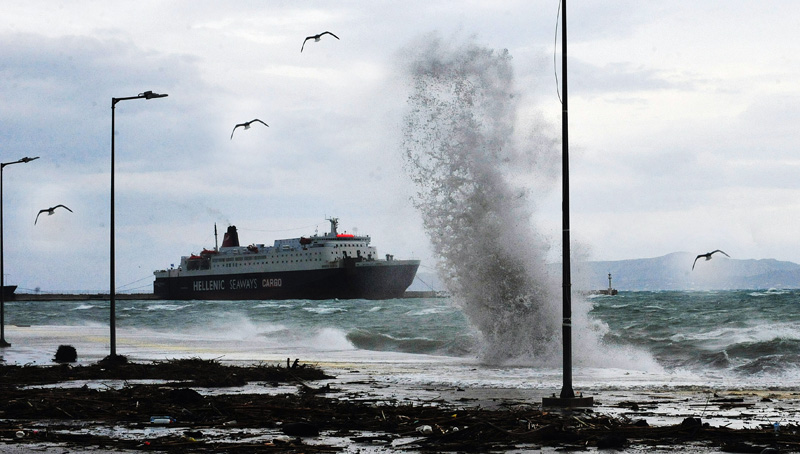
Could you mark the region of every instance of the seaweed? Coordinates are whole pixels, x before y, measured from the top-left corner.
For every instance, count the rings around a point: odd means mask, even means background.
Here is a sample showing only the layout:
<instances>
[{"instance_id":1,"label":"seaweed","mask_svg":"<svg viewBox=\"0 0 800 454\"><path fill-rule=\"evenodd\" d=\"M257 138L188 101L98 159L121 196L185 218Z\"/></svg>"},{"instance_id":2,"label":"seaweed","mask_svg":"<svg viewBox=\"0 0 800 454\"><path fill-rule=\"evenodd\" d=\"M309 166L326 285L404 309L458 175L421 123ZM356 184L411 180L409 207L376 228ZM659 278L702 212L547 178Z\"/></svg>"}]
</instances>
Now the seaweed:
<instances>
[{"instance_id":1,"label":"seaweed","mask_svg":"<svg viewBox=\"0 0 800 454\"><path fill-rule=\"evenodd\" d=\"M398 451L431 452L480 452L553 446L569 450L602 449L624 449L631 446L677 446L712 447L730 452L761 452L765 447L794 452L800 444L797 426L783 426L779 432L769 428L737 429L710 426L699 418L689 417L679 424L655 428L624 416L609 416L586 409L547 411L536 405L516 405L493 409L471 406L461 401L420 402L392 399L355 399L327 385L315 388L311 381L333 378L314 366L298 367L275 365L236 366L194 358L140 364L134 363L99 364L84 366L0 366L0 444L23 443L56 443L83 448L97 447L142 451L197 452L341 452L341 444L328 443L332 438L345 439L351 446L377 447ZM297 391L288 393L226 392L224 388L244 383L268 386L281 383L297 385ZM66 386L72 380L126 380L121 387ZM120 435L155 426L165 422L172 430L160 435L132 437ZM93 435L80 428L97 425L116 429ZM139 380L157 380L153 383L133 382Z\"/></svg>"}]
</instances>

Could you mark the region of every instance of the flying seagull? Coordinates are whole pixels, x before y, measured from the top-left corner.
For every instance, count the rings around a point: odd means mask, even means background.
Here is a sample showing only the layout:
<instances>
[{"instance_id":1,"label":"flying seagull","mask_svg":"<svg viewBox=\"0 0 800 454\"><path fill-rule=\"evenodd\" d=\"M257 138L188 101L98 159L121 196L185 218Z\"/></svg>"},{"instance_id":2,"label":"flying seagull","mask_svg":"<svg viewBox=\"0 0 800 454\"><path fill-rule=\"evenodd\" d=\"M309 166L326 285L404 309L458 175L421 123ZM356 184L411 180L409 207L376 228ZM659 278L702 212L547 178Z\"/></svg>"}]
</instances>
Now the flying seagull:
<instances>
[{"instance_id":1,"label":"flying seagull","mask_svg":"<svg viewBox=\"0 0 800 454\"><path fill-rule=\"evenodd\" d=\"M312 36L306 37L301 47L301 51L302 53L305 44L308 40L312 39L316 42L319 42L322 36L326 34L328 34L332 36L338 40L340 38L334 34L328 31Z\"/></svg>"},{"instance_id":2,"label":"flying seagull","mask_svg":"<svg viewBox=\"0 0 800 454\"><path fill-rule=\"evenodd\" d=\"M49 215L53 215L56 208L60 208L58 207L64 208L69 211L72 212L72 210L64 205L60 204L55 206L47 209L43 209L38 212L35 222L35 226L38 221L38 216L45 212Z\"/></svg>"},{"instance_id":3,"label":"flying seagull","mask_svg":"<svg viewBox=\"0 0 800 454\"><path fill-rule=\"evenodd\" d=\"M723 254L728 257L730 257L728 254L723 251L718 249L711 252L709 252L705 254L701 254L696 257L694 262L693 265L692 270L694 269L696 262L696 261L702 257L704 257L706 261L711 260L713 254L719 252Z\"/></svg>"},{"instance_id":4,"label":"flying seagull","mask_svg":"<svg viewBox=\"0 0 800 454\"><path fill-rule=\"evenodd\" d=\"M259 119L254 119L248 122L238 124L234 126L231 136L231 140L233 136L236 129L237 128L242 126L245 128L243 129L248 129L252 126L249 126L254 122L258 122L268 127L270 125L268 125Z\"/></svg>"}]
</instances>

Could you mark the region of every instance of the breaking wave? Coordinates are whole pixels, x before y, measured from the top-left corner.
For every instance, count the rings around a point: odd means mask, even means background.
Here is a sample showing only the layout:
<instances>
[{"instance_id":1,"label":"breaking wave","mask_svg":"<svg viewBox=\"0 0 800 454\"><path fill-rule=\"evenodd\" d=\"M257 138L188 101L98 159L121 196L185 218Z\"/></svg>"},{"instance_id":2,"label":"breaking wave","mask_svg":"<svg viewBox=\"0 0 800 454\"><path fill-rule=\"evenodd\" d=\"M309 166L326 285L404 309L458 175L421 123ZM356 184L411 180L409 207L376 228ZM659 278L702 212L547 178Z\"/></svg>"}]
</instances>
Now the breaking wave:
<instances>
[{"instance_id":1,"label":"breaking wave","mask_svg":"<svg viewBox=\"0 0 800 454\"><path fill-rule=\"evenodd\" d=\"M496 51L473 44L450 44L437 36L429 36L408 50L406 73L410 77L411 92L404 121L403 144L405 170L417 187L412 202L421 214L426 231L439 258L439 273L459 306L482 337L481 359L489 363L528 362L550 362L560 350L561 300L545 270L545 256L550 246L532 226L533 208L530 189L521 182L552 180L552 167L544 165L557 151L558 142L540 129L533 128L524 141L516 134L518 101L510 55L507 50Z\"/></svg>"}]
</instances>

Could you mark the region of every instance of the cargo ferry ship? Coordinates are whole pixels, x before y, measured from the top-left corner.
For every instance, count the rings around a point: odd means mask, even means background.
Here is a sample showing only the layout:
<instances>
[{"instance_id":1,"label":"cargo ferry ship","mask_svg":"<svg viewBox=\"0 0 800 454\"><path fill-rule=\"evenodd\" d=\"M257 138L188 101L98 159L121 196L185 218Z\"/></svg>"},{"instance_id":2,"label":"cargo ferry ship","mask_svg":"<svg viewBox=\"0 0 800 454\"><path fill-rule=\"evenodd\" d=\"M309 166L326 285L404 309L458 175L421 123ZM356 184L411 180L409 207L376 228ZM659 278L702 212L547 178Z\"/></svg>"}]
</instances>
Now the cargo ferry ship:
<instances>
[{"instance_id":1,"label":"cargo ferry ship","mask_svg":"<svg viewBox=\"0 0 800 454\"><path fill-rule=\"evenodd\" d=\"M406 289L411 285L420 264L420 260L397 260L389 254L379 259L376 248L370 245L370 237L338 232L338 218L330 218L331 231L323 235L275 240L273 245L255 244L240 246L236 226L229 226L224 236L222 245L211 250L205 249L198 255L183 256L178 267L155 271L154 294L166 299L243 300L321 299L386 299L402 297Z\"/></svg>"}]
</instances>

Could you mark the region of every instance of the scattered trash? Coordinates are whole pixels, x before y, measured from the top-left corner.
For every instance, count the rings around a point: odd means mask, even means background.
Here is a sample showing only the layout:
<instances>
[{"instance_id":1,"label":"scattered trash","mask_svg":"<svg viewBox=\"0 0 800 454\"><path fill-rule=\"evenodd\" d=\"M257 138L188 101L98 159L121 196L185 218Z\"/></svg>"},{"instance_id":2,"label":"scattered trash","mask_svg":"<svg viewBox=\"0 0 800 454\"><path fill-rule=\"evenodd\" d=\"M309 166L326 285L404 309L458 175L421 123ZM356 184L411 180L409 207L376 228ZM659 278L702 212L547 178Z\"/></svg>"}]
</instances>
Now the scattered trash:
<instances>
[{"instance_id":1,"label":"scattered trash","mask_svg":"<svg viewBox=\"0 0 800 454\"><path fill-rule=\"evenodd\" d=\"M701 418L687 417L681 422L681 426L686 427L698 427L702 426L702 423Z\"/></svg>"},{"instance_id":2,"label":"scattered trash","mask_svg":"<svg viewBox=\"0 0 800 454\"><path fill-rule=\"evenodd\" d=\"M623 435L615 433L610 434L602 437L597 440L597 446L598 450L613 449L619 450L625 447L628 443L628 439Z\"/></svg>"},{"instance_id":3,"label":"scattered trash","mask_svg":"<svg viewBox=\"0 0 800 454\"><path fill-rule=\"evenodd\" d=\"M203 396L193 389L187 388L180 388L169 391L169 397L174 403L182 405L186 405L195 404L203 401Z\"/></svg>"},{"instance_id":4,"label":"scattered trash","mask_svg":"<svg viewBox=\"0 0 800 454\"><path fill-rule=\"evenodd\" d=\"M317 436L319 435L319 431L318 427L310 423L304 422L297 422L293 423L287 423L283 424L282 429L283 433L287 435L293 436L304 437Z\"/></svg>"},{"instance_id":5,"label":"scattered trash","mask_svg":"<svg viewBox=\"0 0 800 454\"><path fill-rule=\"evenodd\" d=\"M168 416L152 416L150 419L150 423L153 424L161 424L159 425L170 424L176 422L176 419L172 417Z\"/></svg>"},{"instance_id":6,"label":"scattered trash","mask_svg":"<svg viewBox=\"0 0 800 454\"><path fill-rule=\"evenodd\" d=\"M274 394L218 391L202 395L188 388L174 388L159 381L117 388L26 386L31 383L59 383L67 379L92 380L102 383L109 379L134 380L158 378L199 386L198 381L214 376L221 382L235 369L237 375L263 384L275 380L288 385L312 368L295 369L286 375L273 375L287 372L285 367L228 368L202 360L182 360L169 363L119 365L110 367L52 365L43 368L0 364L0 410L7 425L2 434L10 444L68 443L77 452L108 443L120 443L152 452L195 451L204 440L218 452L231 452L285 443L272 451L288 450L291 445L300 453L303 440L313 441L313 447L302 447L304 452L333 452L342 448L325 446L328 440L350 438L352 443L391 444L382 450L416 449L422 452L493 452L523 450L530 446L553 446L553 452L581 446L589 450L632 446L645 452L651 446L662 445L689 452L698 445L707 445L709 450L724 448L734 441L752 452L774 444L763 454L794 451L800 444L800 434L795 434L795 419L777 414L779 404L766 407L774 412L757 419L744 415L735 420L754 428L740 429L708 426L706 420L670 414L670 425L660 424L662 413L646 413L656 427L649 427L638 412L623 411L619 416L604 415L601 410L567 413L539 411L535 405L502 404L496 409L453 402L459 412L445 404L428 405L428 400L389 398L384 406L353 392L344 398L321 398L297 392ZM691 410L706 404L698 392L674 405ZM324 439L298 439L293 430L307 424ZM12 421L48 421L38 436L33 426L24 429ZM373 389L391 389L391 385L370 381L358 382L369 396ZM111 436L90 431L78 433L76 427L95 427L114 428ZM373 450L371 445L352 449ZM792 402L785 408L796 408ZM127 438L129 431L137 435Z\"/></svg>"}]
</instances>

